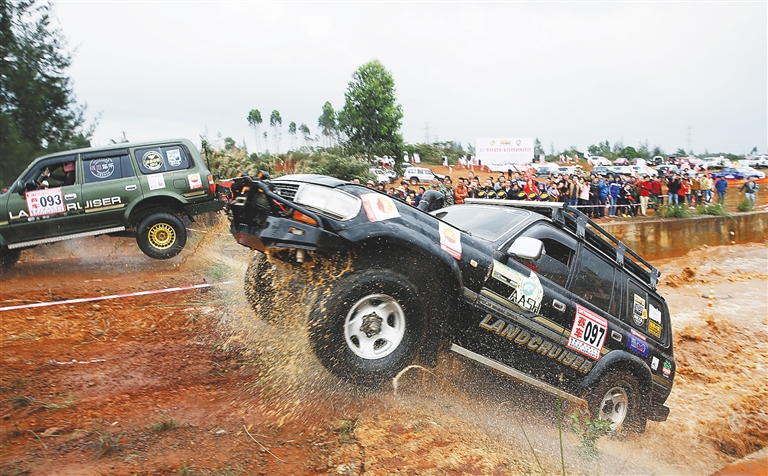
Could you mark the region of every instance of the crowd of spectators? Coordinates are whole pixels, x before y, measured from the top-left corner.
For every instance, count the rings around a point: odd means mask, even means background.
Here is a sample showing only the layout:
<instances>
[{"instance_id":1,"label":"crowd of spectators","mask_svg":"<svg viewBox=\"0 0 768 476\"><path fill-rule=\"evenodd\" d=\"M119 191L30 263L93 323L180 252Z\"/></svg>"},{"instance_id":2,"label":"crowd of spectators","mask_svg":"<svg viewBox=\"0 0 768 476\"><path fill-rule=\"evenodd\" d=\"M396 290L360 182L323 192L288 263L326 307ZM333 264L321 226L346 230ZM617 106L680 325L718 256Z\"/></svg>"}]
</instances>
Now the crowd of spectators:
<instances>
[{"instance_id":1,"label":"crowd of spectators","mask_svg":"<svg viewBox=\"0 0 768 476\"><path fill-rule=\"evenodd\" d=\"M387 188L383 183L378 185L379 190L401 199L414 206L429 211L453 204L462 204L468 198L483 198L487 199L567 202L569 206L577 207L591 218L647 216L649 210L667 207L686 206L691 209L713 203L724 204L728 184L724 178L715 179L713 174L694 172L672 174L662 178L647 175L577 174L568 175L560 174L547 178L537 179L531 172L523 174L511 170L482 178L469 170L466 177L458 177L454 186L451 176L445 176L442 180L436 176L428 186L419 186L416 190L409 188L408 182L402 181L399 186ZM753 194L747 198L753 200L757 188L750 185L745 192ZM425 196L429 196L428 203L420 205ZM374 188L374 183L369 181L368 186ZM428 193L433 190L440 194Z\"/></svg>"}]
</instances>

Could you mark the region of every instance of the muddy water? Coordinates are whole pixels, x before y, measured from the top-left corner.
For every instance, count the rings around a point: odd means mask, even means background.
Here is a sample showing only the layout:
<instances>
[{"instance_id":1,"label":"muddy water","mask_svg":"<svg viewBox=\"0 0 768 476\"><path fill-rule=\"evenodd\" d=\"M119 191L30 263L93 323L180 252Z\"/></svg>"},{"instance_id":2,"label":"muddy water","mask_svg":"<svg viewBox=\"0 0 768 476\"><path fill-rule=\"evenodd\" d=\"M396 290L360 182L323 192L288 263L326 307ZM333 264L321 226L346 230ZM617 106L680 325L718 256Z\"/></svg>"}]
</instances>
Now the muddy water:
<instances>
[{"instance_id":1,"label":"muddy water","mask_svg":"<svg viewBox=\"0 0 768 476\"><path fill-rule=\"evenodd\" d=\"M237 289L232 289L231 304L222 315L222 323L232 331L230 344L248 347L254 359L264 363L250 387L274 392L271 411L293 421L312 418L295 413L302 399L319 394L350 403L363 395L369 405L378 408L373 414L426 419L442 427L447 439L462 440L470 428L485 435L493 443L483 449L483 459L508 461L512 454L526 461L524 465L559 474L564 460L567 473L596 474L710 474L741 457L768 445L768 386L768 247L765 243L698 249L683 257L654 262L662 272L660 287L672 310L678 372L668 404L672 409L668 422L649 422L645 435L599 440L600 457L588 460L579 441L569 430L571 409L562 409L558 417L557 400L501 378L448 353L442 355L437 369L411 369L400 379L396 396L389 387L378 394L367 394L330 376L311 355L302 326L269 325L254 316ZM310 313L313 300L303 293L290 292L286 283L282 308L272 312L288 320ZM380 417L360 420L356 438L374 448ZM470 439L458 452L470 453L479 442ZM559 424L563 426L563 457L561 461Z\"/></svg>"}]
</instances>

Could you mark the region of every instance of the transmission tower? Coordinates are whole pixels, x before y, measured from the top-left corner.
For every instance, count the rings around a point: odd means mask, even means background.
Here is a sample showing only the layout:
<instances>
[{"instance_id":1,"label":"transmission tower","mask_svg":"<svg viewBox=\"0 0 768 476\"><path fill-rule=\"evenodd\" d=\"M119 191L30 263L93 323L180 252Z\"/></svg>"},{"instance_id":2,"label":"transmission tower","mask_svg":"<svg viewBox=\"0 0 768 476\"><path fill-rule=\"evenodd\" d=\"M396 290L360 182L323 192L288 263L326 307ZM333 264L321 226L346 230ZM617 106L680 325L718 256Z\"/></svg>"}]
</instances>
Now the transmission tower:
<instances>
[{"instance_id":1,"label":"transmission tower","mask_svg":"<svg viewBox=\"0 0 768 476\"><path fill-rule=\"evenodd\" d=\"M691 125L688 125L687 141L688 147L688 151L691 152L692 150L692 138Z\"/></svg>"},{"instance_id":2,"label":"transmission tower","mask_svg":"<svg viewBox=\"0 0 768 476\"><path fill-rule=\"evenodd\" d=\"M429 126L430 122L428 120L425 124L424 130L425 132L424 142L425 144L429 144L430 135L429 134L430 127Z\"/></svg>"}]
</instances>

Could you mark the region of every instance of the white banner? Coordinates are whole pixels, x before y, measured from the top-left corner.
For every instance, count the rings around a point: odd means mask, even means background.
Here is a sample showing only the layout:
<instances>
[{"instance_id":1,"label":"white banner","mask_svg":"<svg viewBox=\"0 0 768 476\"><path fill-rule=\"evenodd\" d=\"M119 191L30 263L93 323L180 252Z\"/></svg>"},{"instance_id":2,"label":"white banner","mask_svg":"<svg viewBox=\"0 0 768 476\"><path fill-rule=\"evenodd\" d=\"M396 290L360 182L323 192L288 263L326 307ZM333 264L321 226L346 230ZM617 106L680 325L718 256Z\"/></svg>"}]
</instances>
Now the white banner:
<instances>
[{"instance_id":1,"label":"white banner","mask_svg":"<svg viewBox=\"0 0 768 476\"><path fill-rule=\"evenodd\" d=\"M514 169L513 164L531 164L534 158L534 138L478 138L476 141L476 156L481 165L485 166L495 171L505 171L510 168Z\"/></svg>"}]
</instances>

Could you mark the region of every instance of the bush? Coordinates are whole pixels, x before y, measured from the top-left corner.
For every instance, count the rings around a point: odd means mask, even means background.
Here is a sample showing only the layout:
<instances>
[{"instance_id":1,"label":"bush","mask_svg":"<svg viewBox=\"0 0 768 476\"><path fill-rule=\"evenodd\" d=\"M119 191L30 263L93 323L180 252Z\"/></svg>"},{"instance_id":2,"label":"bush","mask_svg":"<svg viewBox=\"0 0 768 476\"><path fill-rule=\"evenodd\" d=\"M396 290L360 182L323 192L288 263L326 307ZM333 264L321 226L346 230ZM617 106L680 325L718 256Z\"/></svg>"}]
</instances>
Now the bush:
<instances>
[{"instance_id":1,"label":"bush","mask_svg":"<svg viewBox=\"0 0 768 476\"><path fill-rule=\"evenodd\" d=\"M697 212L702 215L727 216L731 216L722 205L718 204L709 204L705 206L698 209Z\"/></svg>"},{"instance_id":2,"label":"bush","mask_svg":"<svg viewBox=\"0 0 768 476\"><path fill-rule=\"evenodd\" d=\"M740 202L737 206L738 211L743 212L749 211L753 209L755 209L754 208L751 202L745 198Z\"/></svg>"},{"instance_id":3,"label":"bush","mask_svg":"<svg viewBox=\"0 0 768 476\"><path fill-rule=\"evenodd\" d=\"M350 181L357 178L364 182L366 179L371 178L369 171L370 165L366 162L353 157L338 156L324 151L310 156L309 170L313 173L335 177L344 180Z\"/></svg>"},{"instance_id":4,"label":"bush","mask_svg":"<svg viewBox=\"0 0 768 476\"><path fill-rule=\"evenodd\" d=\"M679 205L671 208L663 208L657 212L657 216L664 218L688 218L691 214L687 207Z\"/></svg>"}]
</instances>

